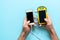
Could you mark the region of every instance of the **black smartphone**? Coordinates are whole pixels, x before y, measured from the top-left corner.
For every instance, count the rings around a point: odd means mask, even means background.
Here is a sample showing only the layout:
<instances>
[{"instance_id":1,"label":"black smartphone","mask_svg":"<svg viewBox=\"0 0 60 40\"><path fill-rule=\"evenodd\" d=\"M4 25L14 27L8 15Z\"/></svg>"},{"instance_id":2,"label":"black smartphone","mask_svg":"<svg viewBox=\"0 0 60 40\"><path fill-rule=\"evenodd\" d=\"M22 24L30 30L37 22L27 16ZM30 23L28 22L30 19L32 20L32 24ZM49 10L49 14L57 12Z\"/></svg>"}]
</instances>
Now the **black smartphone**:
<instances>
[{"instance_id":1,"label":"black smartphone","mask_svg":"<svg viewBox=\"0 0 60 40\"><path fill-rule=\"evenodd\" d=\"M44 19L45 17L46 19L46 11L45 10L41 10L40 12L39 10L39 18L40 22L38 23L43 24L45 24L46 23Z\"/></svg>"},{"instance_id":2,"label":"black smartphone","mask_svg":"<svg viewBox=\"0 0 60 40\"><path fill-rule=\"evenodd\" d=\"M27 20L30 21L30 25L33 25L34 23L33 12L32 10L27 10L26 12Z\"/></svg>"}]
</instances>

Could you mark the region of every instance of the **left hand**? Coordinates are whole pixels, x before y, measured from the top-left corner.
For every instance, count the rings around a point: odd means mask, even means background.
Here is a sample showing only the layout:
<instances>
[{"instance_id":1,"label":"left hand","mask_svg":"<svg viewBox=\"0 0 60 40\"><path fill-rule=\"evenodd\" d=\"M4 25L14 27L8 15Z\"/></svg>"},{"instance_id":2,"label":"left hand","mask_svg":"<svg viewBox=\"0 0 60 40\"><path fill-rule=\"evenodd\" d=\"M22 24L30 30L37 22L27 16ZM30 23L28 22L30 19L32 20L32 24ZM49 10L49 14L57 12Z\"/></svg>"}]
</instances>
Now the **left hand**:
<instances>
[{"instance_id":1,"label":"left hand","mask_svg":"<svg viewBox=\"0 0 60 40\"><path fill-rule=\"evenodd\" d=\"M31 21L27 21L27 18L25 17L23 25L23 32L28 33L30 32L31 28L30 24L29 26L30 22ZM35 23L34 24L35 26Z\"/></svg>"}]
</instances>

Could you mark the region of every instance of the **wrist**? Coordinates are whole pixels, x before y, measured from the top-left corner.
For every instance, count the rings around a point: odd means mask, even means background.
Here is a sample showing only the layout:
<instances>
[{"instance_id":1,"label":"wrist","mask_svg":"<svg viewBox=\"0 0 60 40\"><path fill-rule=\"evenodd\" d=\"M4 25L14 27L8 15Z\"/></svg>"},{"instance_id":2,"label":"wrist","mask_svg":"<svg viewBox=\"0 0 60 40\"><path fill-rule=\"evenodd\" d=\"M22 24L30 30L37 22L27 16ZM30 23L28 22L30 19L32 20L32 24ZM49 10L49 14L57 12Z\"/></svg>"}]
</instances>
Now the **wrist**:
<instances>
[{"instance_id":1,"label":"wrist","mask_svg":"<svg viewBox=\"0 0 60 40\"><path fill-rule=\"evenodd\" d=\"M50 33L52 40L58 40L58 38L56 34L54 29L51 29Z\"/></svg>"},{"instance_id":2,"label":"wrist","mask_svg":"<svg viewBox=\"0 0 60 40\"><path fill-rule=\"evenodd\" d=\"M53 31L54 29L52 24L50 25L48 25L48 27L49 31Z\"/></svg>"},{"instance_id":3,"label":"wrist","mask_svg":"<svg viewBox=\"0 0 60 40\"><path fill-rule=\"evenodd\" d=\"M54 29L50 29L50 34L54 34Z\"/></svg>"},{"instance_id":4,"label":"wrist","mask_svg":"<svg viewBox=\"0 0 60 40\"><path fill-rule=\"evenodd\" d=\"M52 23L51 25L47 25L48 28L46 29L51 33L49 34L54 34L54 31L55 33Z\"/></svg>"},{"instance_id":5,"label":"wrist","mask_svg":"<svg viewBox=\"0 0 60 40\"><path fill-rule=\"evenodd\" d=\"M26 37L27 33L23 31L22 34L23 37Z\"/></svg>"},{"instance_id":6,"label":"wrist","mask_svg":"<svg viewBox=\"0 0 60 40\"><path fill-rule=\"evenodd\" d=\"M26 36L25 32L22 32L19 38L17 39L20 40L25 40Z\"/></svg>"},{"instance_id":7,"label":"wrist","mask_svg":"<svg viewBox=\"0 0 60 40\"><path fill-rule=\"evenodd\" d=\"M53 29L51 29L50 32L51 35L56 35L55 30Z\"/></svg>"}]
</instances>

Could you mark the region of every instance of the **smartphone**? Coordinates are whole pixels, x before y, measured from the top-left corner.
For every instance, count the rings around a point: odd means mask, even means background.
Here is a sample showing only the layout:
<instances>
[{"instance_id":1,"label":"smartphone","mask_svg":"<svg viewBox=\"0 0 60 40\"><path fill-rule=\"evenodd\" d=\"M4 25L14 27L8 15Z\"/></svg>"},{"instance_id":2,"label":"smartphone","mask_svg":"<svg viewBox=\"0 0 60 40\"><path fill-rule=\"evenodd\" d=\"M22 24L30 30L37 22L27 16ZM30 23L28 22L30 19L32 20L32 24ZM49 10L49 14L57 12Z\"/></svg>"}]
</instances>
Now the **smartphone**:
<instances>
[{"instance_id":1,"label":"smartphone","mask_svg":"<svg viewBox=\"0 0 60 40\"><path fill-rule=\"evenodd\" d=\"M42 6L40 6L40 8L39 6L37 10L38 12L38 23L41 24L46 24L46 23L44 19L44 18L48 18L46 16L47 11L46 13L46 7Z\"/></svg>"},{"instance_id":2,"label":"smartphone","mask_svg":"<svg viewBox=\"0 0 60 40\"><path fill-rule=\"evenodd\" d=\"M30 21L30 24L28 25L33 25L34 23L33 12L32 10L28 10L26 11L27 21Z\"/></svg>"},{"instance_id":3,"label":"smartphone","mask_svg":"<svg viewBox=\"0 0 60 40\"><path fill-rule=\"evenodd\" d=\"M44 18L46 18L46 14L45 10L41 10L43 11L39 11L39 20L40 24L45 24L46 22L45 23Z\"/></svg>"}]
</instances>

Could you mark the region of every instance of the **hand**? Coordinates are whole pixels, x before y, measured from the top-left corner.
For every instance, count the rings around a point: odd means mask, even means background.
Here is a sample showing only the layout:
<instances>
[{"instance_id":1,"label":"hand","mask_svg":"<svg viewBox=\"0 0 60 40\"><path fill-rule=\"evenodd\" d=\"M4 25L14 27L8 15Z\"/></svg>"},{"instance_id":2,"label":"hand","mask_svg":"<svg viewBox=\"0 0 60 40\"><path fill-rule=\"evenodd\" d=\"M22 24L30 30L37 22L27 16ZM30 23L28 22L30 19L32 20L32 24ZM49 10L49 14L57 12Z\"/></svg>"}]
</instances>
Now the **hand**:
<instances>
[{"instance_id":1,"label":"hand","mask_svg":"<svg viewBox=\"0 0 60 40\"><path fill-rule=\"evenodd\" d=\"M30 23L31 22L26 20L28 19L25 17L23 25L23 32L27 33L31 30L31 26L29 25Z\"/></svg>"},{"instance_id":2,"label":"hand","mask_svg":"<svg viewBox=\"0 0 60 40\"><path fill-rule=\"evenodd\" d=\"M46 18L44 19L46 23L46 24L41 25L40 23L40 26L44 26L49 32L52 28L53 30L53 26L50 18L47 14L47 18L48 16L47 20Z\"/></svg>"},{"instance_id":3,"label":"hand","mask_svg":"<svg viewBox=\"0 0 60 40\"><path fill-rule=\"evenodd\" d=\"M49 16L47 15L48 18L46 19L47 18L44 19L46 22L45 26L48 31L51 31L49 30L53 29L53 27L52 22Z\"/></svg>"},{"instance_id":4,"label":"hand","mask_svg":"<svg viewBox=\"0 0 60 40\"><path fill-rule=\"evenodd\" d=\"M30 31L31 30L31 26L29 25L30 23L31 22L26 20L28 19L25 17L23 25L23 30L21 34L18 39L19 40L25 40L26 36ZM35 22L34 25L35 27Z\"/></svg>"},{"instance_id":5,"label":"hand","mask_svg":"<svg viewBox=\"0 0 60 40\"><path fill-rule=\"evenodd\" d=\"M48 18L46 19L47 18L43 19L46 21L46 24L42 26L46 26L45 27L50 33L51 39L54 40L58 40L58 38L53 27L50 17L47 15Z\"/></svg>"},{"instance_id":6,"label":"hand","mask_svg":"<svg viewBox=\"0 0 60 40\"><path fill-rule=\"evenodd\" d=\"M31 22L26 20L28 19L25 17L23 27L23 32L28 33L29 33L31 29L31 25L29 25L30 23ZM35 26L35 22L34 25L32 26Z\"/></svg>"}]
</instances>

